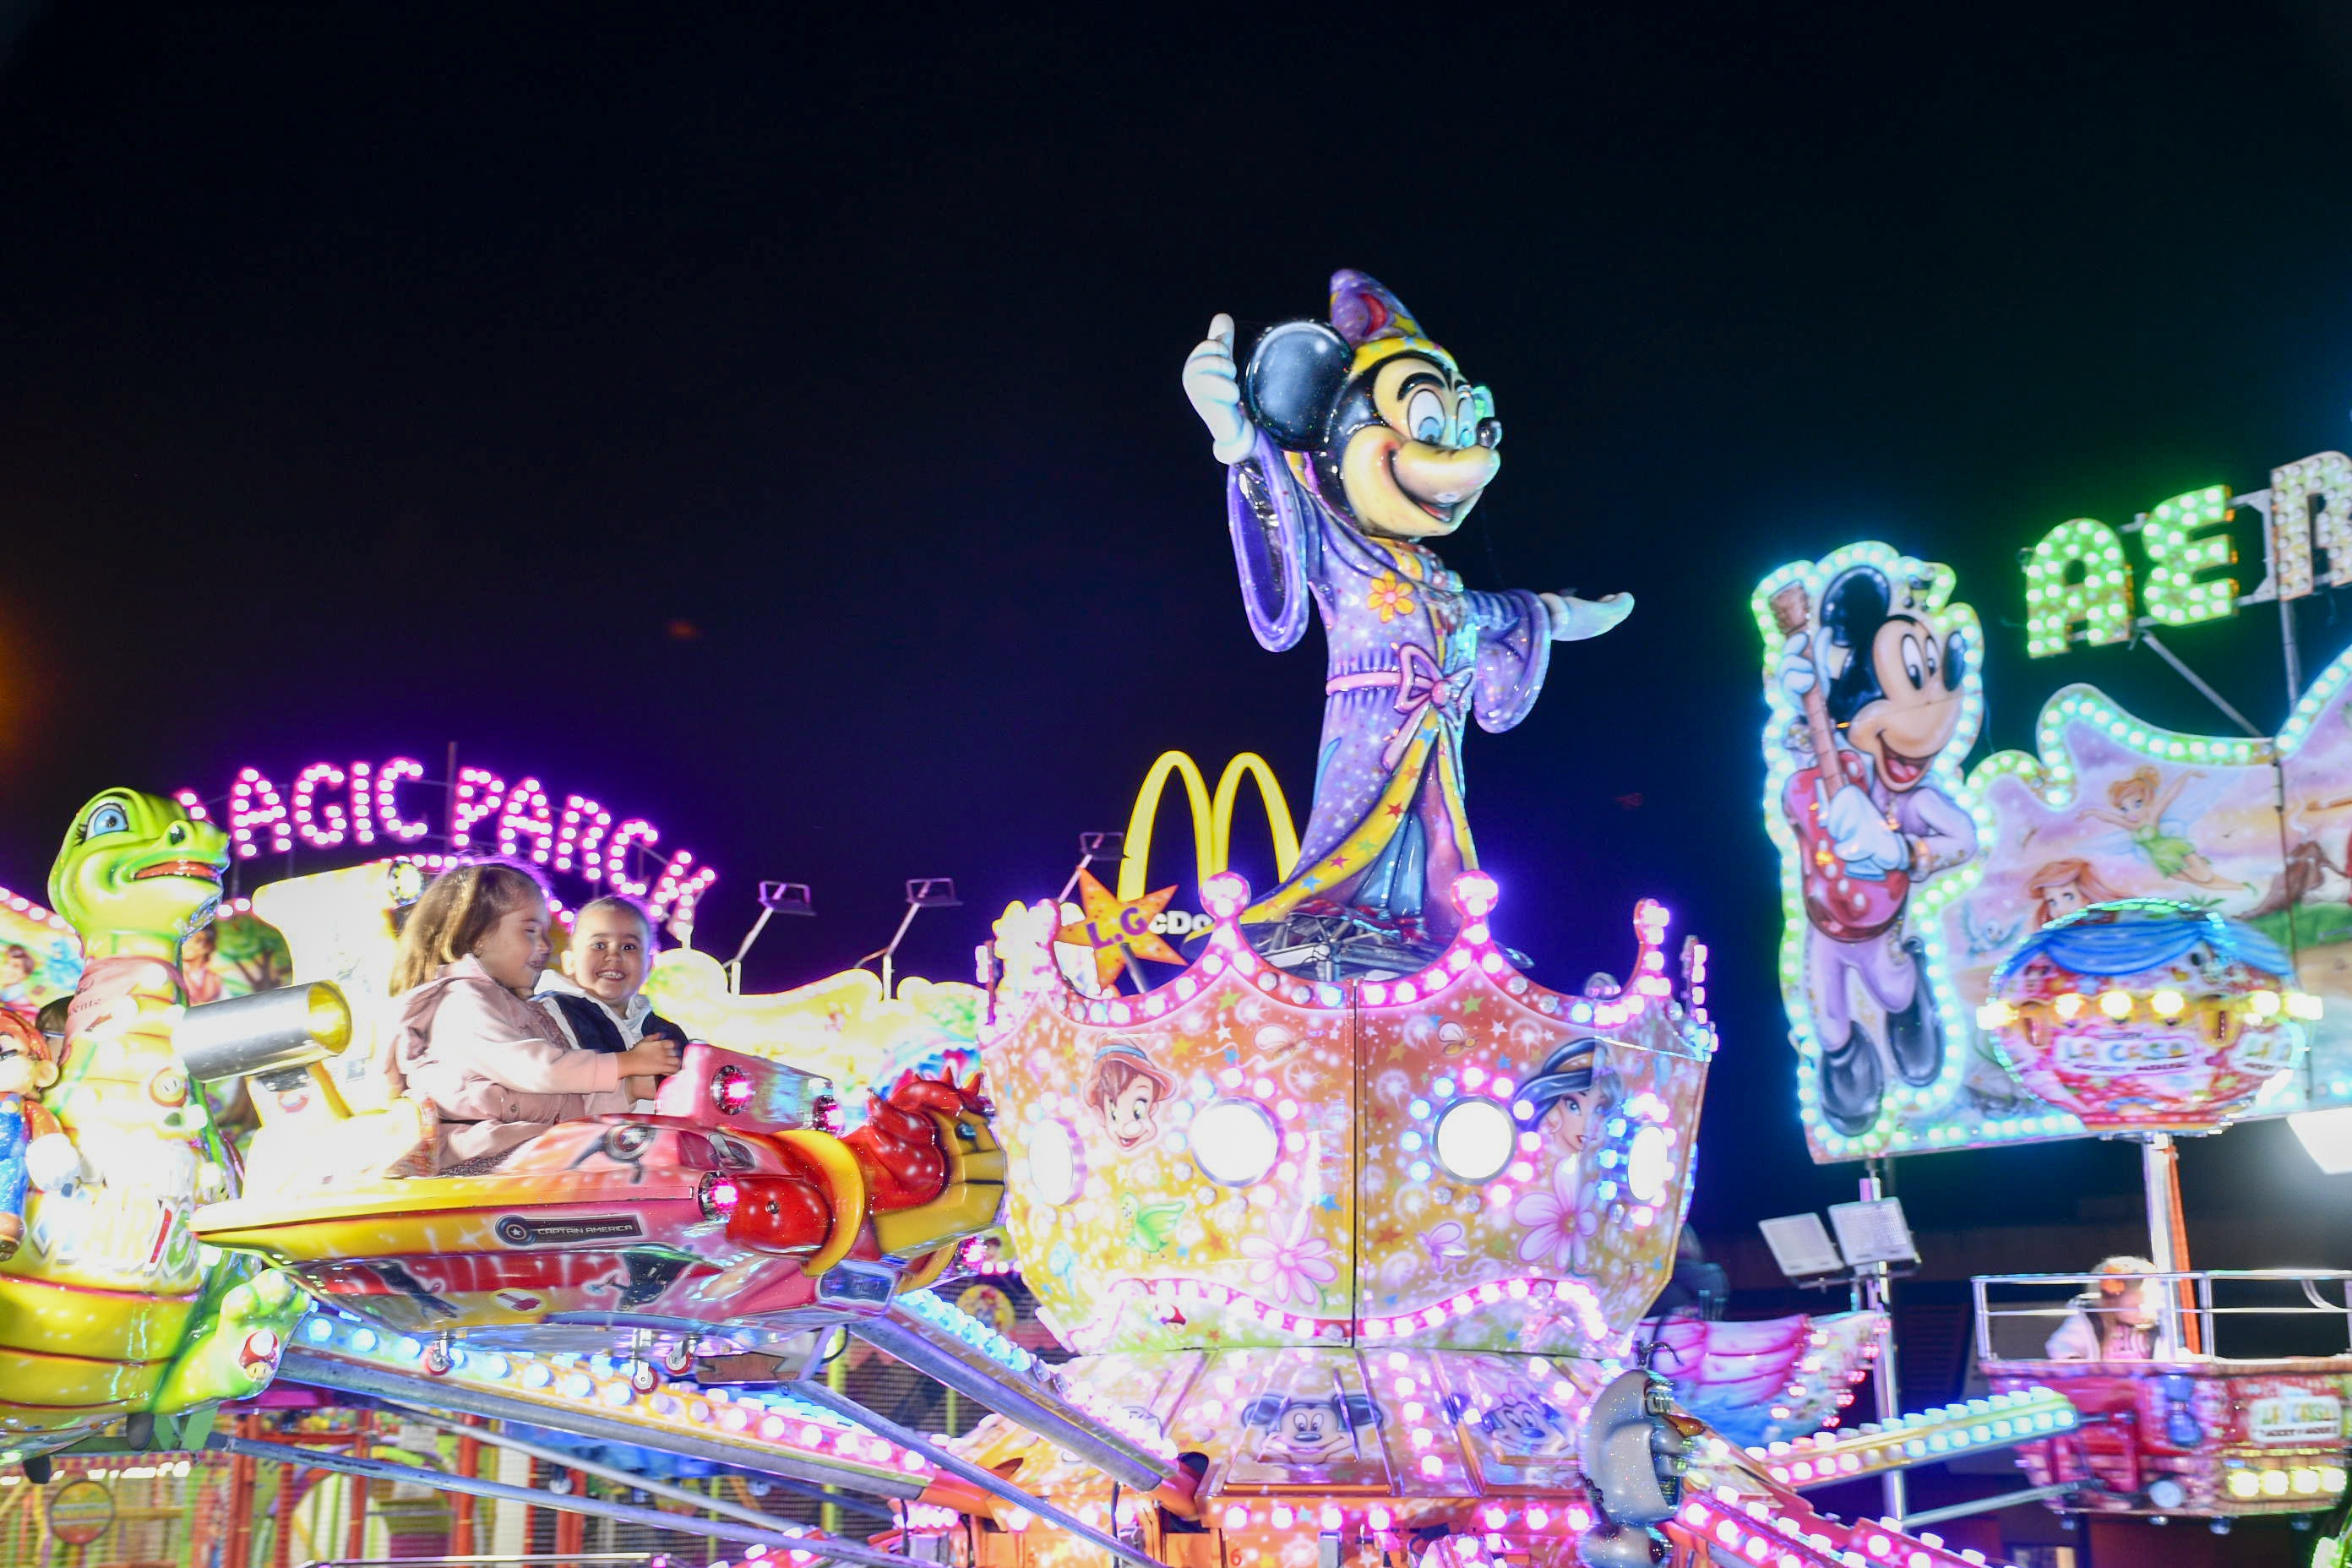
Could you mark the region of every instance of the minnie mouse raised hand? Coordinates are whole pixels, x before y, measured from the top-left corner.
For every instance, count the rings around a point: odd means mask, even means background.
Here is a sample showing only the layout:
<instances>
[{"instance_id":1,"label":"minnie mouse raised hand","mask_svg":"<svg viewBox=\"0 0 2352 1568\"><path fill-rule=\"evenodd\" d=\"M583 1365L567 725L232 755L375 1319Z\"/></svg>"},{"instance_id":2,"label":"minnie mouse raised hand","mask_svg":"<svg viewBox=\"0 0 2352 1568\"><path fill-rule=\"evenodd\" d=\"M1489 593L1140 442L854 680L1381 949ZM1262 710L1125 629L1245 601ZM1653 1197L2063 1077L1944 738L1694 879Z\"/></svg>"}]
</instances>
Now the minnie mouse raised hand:
<instances>
[{"instance_id":1,"label":"minnie mouse raised hand","mask_svg":"<svg viewBox=\"0 0 2352 1568\"><path fill-rule=\"evenodd\" d=\"M1597 637L1632 612L1631 595L1586 599L1529 591L1470 592L1423 542L1458 529L1498 469L1501 430L1488 389L1472 384L1391 292L1365 274L1345 269L1332 276L1330 320L1281 322L1262 335L1238 368L1232 318L1220 313L1184 364L1183 385L1228 469L1228 513L1247 614L1261 645L1281 652L1303 637L1310 597L1324 626L1328 649L1326 708L1316 791L1299 861L1284 882L1243 915L1260 925L1333 918L1411 955L1444 942L1460 923L1446 889L1477 861L1463 807L1461 742L1467 718L1492 732L1512 728L1531 710L1546 674L1550 642Z\"/></svg>"}]
</instances>

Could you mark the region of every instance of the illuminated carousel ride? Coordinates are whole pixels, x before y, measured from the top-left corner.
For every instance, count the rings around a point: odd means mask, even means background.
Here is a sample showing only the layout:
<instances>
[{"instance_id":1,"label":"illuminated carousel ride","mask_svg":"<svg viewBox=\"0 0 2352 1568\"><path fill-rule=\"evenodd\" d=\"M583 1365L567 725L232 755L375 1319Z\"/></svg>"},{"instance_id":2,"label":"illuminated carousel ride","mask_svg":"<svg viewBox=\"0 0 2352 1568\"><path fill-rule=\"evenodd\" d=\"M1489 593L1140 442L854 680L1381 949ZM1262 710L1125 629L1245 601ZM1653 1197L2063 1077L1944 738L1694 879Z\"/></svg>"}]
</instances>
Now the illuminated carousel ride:
<instances>
[{"instance_id":1,"label":"illuminated carousel ride","mask_svg":"<svg viewBox=\"0 0 2352 1568\"><path fill-rule=\"evenodd\" d=\"M1054 953L1069 925L1058 899L1005 911L970 1023L984 1070L909 1075L877 1055L823 1064L847 1083L878 1082L858 1127L838 1131L824 1079L755 999L713 992L714 964L679 958L675 1014L699 1040L648 1112L558 1125L488 1168L432 1169L430 1109L333 1066L366 1048L394 914L415 873L381 864L279 885L266 914L295 948L294 988L186 1009L178 958L219 902L226 839L184 803L110 790L78 818L51 888L89 958L51 1060L31 1070L79 1163L34 1170L22 1250L0 1268L0 1437L29 1470L59 1447L195 1445L499 1497L496 1483L269 1445L247 1424L287 1384L430 1419L532 1426L619 1448L661 1449L903 1506L894 1544L984 1564L1096 1561L1289 1568L1486 1563L1959 1568L1935 1538L1815 1513L1771 1436L1829 1416L1814 1336L1750 1330L1749 1373L1783 1383L1753 1452L1674 1407L1674 1388L1701 1389L1717 1332L1641 1328L1675 1267L1709 1058L1704 948L1667 949L1665 910L1639 905L1628 981L1576 995L1536 984L1494 931L1499 889L1477 867L1462 807L1462 733L1516 726L1539 694L1552 646L1607 632L1631 601L1468 590L1420 540L1456 526L1496 470L1494 404L1379 283L1339 272L1328 321L1276 326L1239 366L1223 319L1188 362L1185 382L1227 468L1228 515L1252 627L1269 648L1294 646L1316 606L1330 655L1315 808L1278 887L1258 900L1229 871L1204 875L1195 953L1160 984L1073 985ZM1076 1359L1050 1366L930 1292L964 1237L1003 1223L1048 1329ZM961 1440L919 1432L852 1402L820 1373L847 1334L996 1413ZM756 1518L699 1528L808 1559L888 1563L873 1546ZM240 1166L188 1084L241 1080L262 1122ZM2072 1419L2033 1390L2002 1394L1986 1421L2020 1436ZM1864 1426L1831 1465L1900 1462L1917 1432ZM1109 900L1129 936L1140 910Z\"/></svg>"},{"instance_id":2,"label":"illuminated carousel ride","mask_svg":"<svg viewBox=\"0 0 2352 1568\"><path fill-rule=\"evenodd\" d=\"M1328 661L1313 809L1270 892L1207 864L1198 890L1212 929L1175 976L1119 992L1114 942L1144 937L1143 846L1129 842L1118 896L1090 885L1085 921L1068 923L1058 900L1007 910L992 949L992 998L979 1037L1005 1154L1006 1227L1044 1322L1076 1356L1057 1374L1163 1436L1177 1460L1157 1487L1118 1486L1050 1441L987 1421L959 1450L1162 1563L1259 1568L1374 1564L1747 1563L1807 1568L1883 1563L1933 1568L1978 1561L1889 1525L1864 1528L1815 1513L1767 1462L1674 1408L1669 1377L1644 1365L1639 1326L1674 1269L1713 1033L1706 1015L1704 948L1668 952L1664 908L1642 903L1627 984L1574 995L1536 984L1495 932L1499 889L1477 866L1463 806L1463 732L1517 726L1540 694L1554 646L1606 633L1633 608L1628 597L1469 591L1426 544L1455 528L1497 472L1496 406L1392 293L1360 272L1333 274L1328 319L1277 323L1243 354L1223 315L1186 362L1183 384L1226 470L1227 520L1251 629L1269 650L1291 648L1319 618ZM944 1487L927 1500L960 1510L968 1551L987 1564L1077 1563L1090 1549L1048 1521ZM1090 985L1073 984L1054 954L1074 924L1105 961ZM2044 1395L2002 1395L2002 1424L2060 1421ZM1019 1366L1026 1353L982 1332L971 1344Z\"/></svg>"},{"instance_id":3,"label":"illuminated carousel ride","mask_svg":"<svg viewBox=\"0 0 2352 1568\"><path fill-rule=\"evenodd\" d=\"M1003 1190L991 1105L969 1071L895 1072L845 1131L828 1079L698 1040L647 1112L561 1123L480 1170L435 1171L430 1107L332 1069L366 1047L366 1022L336 983L387 973L395 912L419 885L415 864L385 861L264 887L255 900L292 947L295 984L188 1008L178 961L221 901L228 839L182 802L109 789L82 808L50 879L59 925L79 933L82 968L71 995L35 1024L0 1009L0 1052L20 1208L0 1261L0 1455L43 1482L55 1455L211 1448L530 1503L544 1494L358 1456L316 1456L256 1437L256 1411L287 1404L354 1404L430 1423L472 1417L467 1438L541 1453L514 1426L619 1452L656 1450L849 1497L887 1520L942 1479L1034 1510L1118 1555L1140 1558L1076 1519L852 1401L815 1373L851 1330L1133 1484L1156 1482L1173 1461L1163 1442L1038 1366L1019 1376L967 1351L962 1321L924 1292L965 1237L993 1223ZM696 1527L725 1538L849 1561L887 1561L872 1548L757 1515ZM225 1137L198 1085L241 1083L261 1123L241 1151ZM653 1510L575 1499L575 1508L663 1525ZM657 1493L665 1484L633 1468L610 1473Z\"/></svg>"},{"instance_id":4,"label":"illuminated carousel ride","mask_svg":"<svg viewBox=\"0 0 2352 1568\"><path fill-rule=\"evenodd\" d=\"M2083 1418L2068 1434L2021 1447L2019 1461L2036 1485L2087 1512L2160 1518L2305 1517L2341 1504L2347 1486L2345 1412L2352 1395L2352 1356L2346 1341L2350 1272L2305 1269L2194 1271L2182 1220L2175 1138L2221 1133L2303 1057L2305 1026L2320 1016L2318 999L2295 989L2290 956L2254 927L2185 903L2141 898L2091 906L2042 928L1997 969L1979 1022L1997 1038L2021 1084L2094 1133L2134 1139L2143 1150L2153 1270L2127 1275L1987 1277L1977 1280L1979 1360L1995 1390L2046 1385L2065 1394Z\"/></svg>"}]
</instances>

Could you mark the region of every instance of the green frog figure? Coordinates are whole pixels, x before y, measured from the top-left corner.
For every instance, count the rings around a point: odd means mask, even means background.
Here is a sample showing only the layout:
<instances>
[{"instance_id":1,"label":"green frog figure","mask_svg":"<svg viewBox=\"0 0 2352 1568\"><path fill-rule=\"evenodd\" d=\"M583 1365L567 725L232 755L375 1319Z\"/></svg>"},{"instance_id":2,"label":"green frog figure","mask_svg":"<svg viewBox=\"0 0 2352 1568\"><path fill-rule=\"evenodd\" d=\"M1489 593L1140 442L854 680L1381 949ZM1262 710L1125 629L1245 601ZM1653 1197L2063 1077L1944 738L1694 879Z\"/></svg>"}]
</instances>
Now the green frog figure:
<instances>
[{"instance_id":1,"label":"green frog figure","mask_svg":"<svg viewBox=\"0 0 2352 1568\"><path fill-rule=\"evenodd\" d=\"M109 789L78 812L49 876L51 903L79 932L86 964L69 1009L56 1080L41 1097L71 1144L76 1171L27 1196L22 1245L0 1268L0 1459L25 1459L37 1474L43 1454L122 1421L135 1447L152 1436L155 1420L259 1391L274 1373L287 1334L308 1305L289 1276L199 1247L189 1224L192 1208L227 1191L226 1155L172 1043L186 999L177 963L182 941L211 920L222 896L228 847L221 829L166 798L131 790Z\"/></svg>"}]
</instances>

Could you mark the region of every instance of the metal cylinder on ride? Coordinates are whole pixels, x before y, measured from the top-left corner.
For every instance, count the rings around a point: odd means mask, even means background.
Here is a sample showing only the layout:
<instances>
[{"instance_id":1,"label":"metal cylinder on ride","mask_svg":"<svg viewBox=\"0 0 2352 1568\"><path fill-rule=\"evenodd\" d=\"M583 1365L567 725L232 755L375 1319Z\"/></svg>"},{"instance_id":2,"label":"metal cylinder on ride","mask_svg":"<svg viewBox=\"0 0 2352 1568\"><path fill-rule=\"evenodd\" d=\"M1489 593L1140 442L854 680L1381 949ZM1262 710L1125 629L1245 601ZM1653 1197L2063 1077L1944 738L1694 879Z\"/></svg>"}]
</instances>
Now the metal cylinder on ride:
<instances>
[{"instance_id":1,"label":"metal cylinder on ride","mask_svg":"<svg viewBox=\"0 0 2352 1568\"><path fill-rule=\"evenodd\" d=\"M192 1079L212 1081L301 1066L341 1053L352 1038L352 1014L349 1004L336 985L321 982L250 994L187 1008L173 1031L173 1044Z\"/></svg>"}]
</instances>

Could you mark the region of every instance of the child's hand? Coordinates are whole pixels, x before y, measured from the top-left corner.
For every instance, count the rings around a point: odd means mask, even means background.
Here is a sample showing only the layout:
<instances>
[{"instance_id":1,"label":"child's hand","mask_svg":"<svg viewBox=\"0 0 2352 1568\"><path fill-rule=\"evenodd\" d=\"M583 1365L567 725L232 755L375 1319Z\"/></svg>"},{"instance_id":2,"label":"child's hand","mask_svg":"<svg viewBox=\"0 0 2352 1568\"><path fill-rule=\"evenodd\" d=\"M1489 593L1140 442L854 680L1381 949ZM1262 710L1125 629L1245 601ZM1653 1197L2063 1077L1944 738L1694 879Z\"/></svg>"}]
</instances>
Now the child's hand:
<instances>
[{"instance_id":1,"label":"child's hand","mask_svg":"<svg viewBox=\"0 0 2352 1568\"><path fill-rule=\"evenodd\" d=\"M681 1064L681 1053L677 1042L665 1036L648 1035L618 1058L620 1074L625 1078L646 1076L665 1077L678 1070Z\"/></svg>"}]
</instances>

